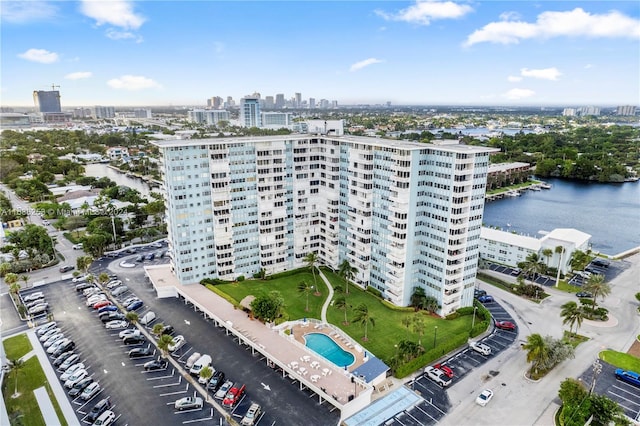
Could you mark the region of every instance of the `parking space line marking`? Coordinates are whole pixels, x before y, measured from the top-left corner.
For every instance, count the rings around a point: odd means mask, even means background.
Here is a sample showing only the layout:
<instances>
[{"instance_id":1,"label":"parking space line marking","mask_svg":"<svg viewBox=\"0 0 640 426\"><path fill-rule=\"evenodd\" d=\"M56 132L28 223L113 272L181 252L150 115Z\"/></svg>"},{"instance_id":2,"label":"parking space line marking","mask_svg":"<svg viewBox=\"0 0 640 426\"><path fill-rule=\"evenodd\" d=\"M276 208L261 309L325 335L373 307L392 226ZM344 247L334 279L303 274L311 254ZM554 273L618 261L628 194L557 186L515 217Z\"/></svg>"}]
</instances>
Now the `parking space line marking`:
<instances>
[{"instance_id":1,"label":"parking space line marking","mask_svg":"<svg viewBox=\"0 0 640 426\"><path fill-rule=\"evenodd\" d=\"M146 378L146 380L150 381L154 380L165 379L174 377L174 375L170 375L168 376L164 376L154 377Z\"/></svg>"},{"instance_id":2,"label":"parking space line marking","mask_svg":"<svg viewBox=\"0 0 640 426\"><path fill-rule=\"evenodd\" d=\"M153 388L159 388L163 387L176 386L181 384L182 376L180 376L178 382L176 383L168 384L158 385L154 385Z\"/></svg>"},{"instance_id":3,"label":"parking space line marking","mask_svg":"<svg viewBox=\"0 0 640 426\"><path fill-rule=\"evenodd\" d=\"M210 415L212 416L205 418L197 419L185 421L181 422L184 424L187 424L192 423L204 421L211 420L213 419L213 414Z\"/></svg>"},{"instance_id":4,"label":"parking space line marking","mask_svg":"<svg viewBox=\"0 0 640 426\"><path fill-rule=\"evenodd\" d=\"M611 391L609 391L607 392L618 397L632 404L640 407L640 402L637 402L633 400L631 400L621 395Z\"/></svg>"}]
</instances>

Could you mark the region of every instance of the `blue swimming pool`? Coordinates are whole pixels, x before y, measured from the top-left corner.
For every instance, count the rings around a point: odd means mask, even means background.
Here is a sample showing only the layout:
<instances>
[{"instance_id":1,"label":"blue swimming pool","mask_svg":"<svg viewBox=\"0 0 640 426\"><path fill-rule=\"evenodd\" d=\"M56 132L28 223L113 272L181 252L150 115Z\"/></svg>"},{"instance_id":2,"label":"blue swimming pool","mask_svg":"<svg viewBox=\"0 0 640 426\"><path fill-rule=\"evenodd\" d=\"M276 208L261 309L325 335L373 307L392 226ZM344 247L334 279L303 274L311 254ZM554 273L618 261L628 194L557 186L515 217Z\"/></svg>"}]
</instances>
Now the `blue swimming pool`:
<instances>
[{"instance_id":1,"label":"blue swimming pool","mask_svg":"<svg viewBox=\"0 0 640 426\"><path fill-rule=\"evenodd\" d=\"M306 346L336 365L342 367L352 365L355 359L351 353L344 351L332 338L320 333L309 333L304 336L305 338Z\"/></svg>"}]
</instances>

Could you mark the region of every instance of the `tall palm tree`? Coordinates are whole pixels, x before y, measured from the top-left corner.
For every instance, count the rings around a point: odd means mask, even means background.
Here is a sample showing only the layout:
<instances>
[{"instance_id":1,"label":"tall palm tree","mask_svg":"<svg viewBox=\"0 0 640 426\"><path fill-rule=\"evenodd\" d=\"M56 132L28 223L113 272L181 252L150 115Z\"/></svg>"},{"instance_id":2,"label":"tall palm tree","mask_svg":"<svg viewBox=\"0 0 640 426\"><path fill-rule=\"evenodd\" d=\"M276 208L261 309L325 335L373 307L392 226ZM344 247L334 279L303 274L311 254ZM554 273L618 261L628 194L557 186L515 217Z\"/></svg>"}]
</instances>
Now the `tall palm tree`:
<instances>
[{"instance_id":1,"label":"tall palm tree","mask_svg":"<svg viewBox=\"0 0 640 426\"><path fill-rule=\"evenodd\" d=\"M318 261L318 255L314 252L310 252L305 256L304 260L307 265L311 270L313 275L314 283L315 288L317 288L317 284L315 272L316 272L316 268Z\"/></svg>"},{"instance_id":2,"label":"tall palm tree","mask_svg":"<svg viewBox=\"0 0 640 426\"><path fill-rule=\"evenodd\" d=\"M204 366L200 372L200 377L205 380L206 384L212 376L213 374L213 369L209 366ZM208 402L208 398L209 392L206 392L206 399Z\"/></svg>"},{"instance_id":3,"label":"tall palm tree","mask_svg":"<svg viewBox=\"0 0 640 426\"><path fill-rule=\"evenodd\" d=\"M549 348L545 339L538 333L527 336L527 343L521 347L527 351L527 362L533 363L532 364L533 371L537 373L539 366L546 364L549 357Z\"/></svg>"},{"instance_id":4,"label":"tall palm tree","mask_svg":"<svg viewBox=\"0 0 640 426\"><path fill-rule=\"evenodd\" d=\"M362 303L355 308L355 314L354 319L353 317L354 322L360 323L365 329L364 337L363 340L366 341L368 340L368 336L367 332L369 323L373 326L375 326L375 319L371 315L366 304Z\"/></svg>"},{"instance_id":5,"label":"tall palm tree","mask_svg":"<svg viewBox=\"0 0 640 426\"><path fill-rule=\"evenodd\" d=\"M20 279L24 282L24 288L28 288L27 285L29 278L29 276L25 274L21 276L20 275Z\"/></svg>"},{"instance_id":6,"label":"tall palm tree","mask_svg":"<svg viewBox=\"0 0 640 426\"><path fill-rule=\"evenodd\" d=\"M549 266L549 263L550 259L553 254L553 250L550 248L545 248L541 252L545 259L546 263L546 267L548 270Z\"/></svg>"},{"instance_id":7,"label":"tall palm tree","mask_svg":"<svg viewBox=\"0 0 640 426\"><path fill-rule=\"evenodd\" d=\"M338 273L340 277L344 278L345 284L346 294L349 294L349 283L355 276L358 272L357 268L351 265L347 259L344 259L340 264Z\"/></svg>"},{"instance_id":8,"label":"tall palm tree","mask_svg":"<svg viewBox=\"0 0 640 426\"><path fill-rule=\"evenodd\" d=\"M559 255L557 267L559 270L561 266L560 264L562 259L562 255L564 252L564 247L560 245L559 245L555 247L554 252Z\"/></svg>"},{"instance_id":9,"label":"tall palm tree","mask_svg":"<svg viewBox=\"0 0 640 426\"><path fill-rule=\"evenodd\" d=\"M7 273L4 277L5 282L10 288L14 285L12 284L16 284L18 280L19 279L17 274L13 273L9 272L11 273Z\"/></svg>"},{"instance_id":10,"label":"tall palm tree","mask_svg":"<svg viewBox=\"0 0 640 426\"><path fill-rule=\"evenodd\" d=\"M425 307L426 303L426 298L427 298L425 290L423 287L414 287L414 290L410 298L410 304L414 307L416 311L420 309Z\"/></svg>"},{"instance_id":11,"label":"tall palm tree","mask_svg":"<svg viewBox=\"0 0 640 426\"><path fill-rule=\"evenodd\" d=\"M343 325L348 325L349 323L347 318L347 314L348 304L345 296L341 295L334 300L334 305L336 308L344 311L344 320Z\"/></svg>"},{"instance_id":12,"label":"tall palm tree","mask_svg":"<svg viewBox=\"0 0 640 426\"><path fill-rule=\"evenodd\" d=\"M159 349L161 352L163 358L166 358L168 354L168 350L169 346L173 343L173 337L169 335L165 334L162 334L158 339L157 345Z\"/></svg>"},{"instance_id":13,"label":"tall palm tree","mask_svg":"<svg viewBox=\"0 0 640 426\"><path fill-rule=\"evenodd\" d=\"M18 391L18 377L19 373L24 367L24 362L23 360L19 358L14 358L16 359L9 360L9 367L12 372L13 372L14 376L14 384L15 382L13 398L14 397L15 398L19 396Z\"/></svg>"},{"instance_id":14,"label":"tall palm tree","mask_svg":"<svg viewBox=\"0 0 640 426\"><path fill-rule=\"evenodd\" d=\"M530 253L526 258L525 262L523 262L523 270L525 275L529 276L532 284L533 284L535 279L537 275L543 272L545 267L543 263L540 262L540 259L537 253Z\"/></svg>"},{"instance_id":15,"label":"tall palm tree","mask_svg":"<svg viewBox=\"0 0 640 426\"><path fill-rule=\"evenodd\" d=\"M132 324L136 324L138 321L139 317L137 313L133 312L129 312L125 315L125 319L132 323Z\"/></svg>"},{"instance_id":16,"label":"tall palm tree","mask_svg":"<svg viewBox=\"0 0 640 426\"><path fill-rule=\"evenodd\" d=\"M572 334L573 326L577 323L576 332L580 327L584 318L584 313L574 300L566 303L561 306L562 309L560 315L563 319L563 324L570 324L570 334Z\"/></svg>"},{"instance_id":17,"label":"tall palm tree","mask_svg":"<svg viewBox=\"0 0 640 426\"><path fill-rule=\"evenodd\" d=\"M305 295L306 299L305 313L309 311L308 300L309 302L309 294L313 292L313 288L310 284L305 281L301 281L298 285L297 287L298 291L299 292Z\"/></svg>"},{"instance_id":18,"label":"tall palm tree","mask_svg":"<svg viewBox=\"0 0 640 426\"><path fill-rule=\"evenodd\" d=\"M160 336L164 328L164 324L162 323L157 323L153 326L152 333L158 336Z\"/></svg>"},{"instance_id":19,"label":"tall palm tree","mask_svg":"<svg viewBox=\"0 0 640 426\"><path fill-rule=\"evenodd\" d=\"M11 264L8 262L4 262L0 263L0 277L3 277L7 274L11 272Z\"/></svg>"},{"instance_id":20,"label":"tall palm tree","mask_svg":"<svg viewBox=\"0 0 640 426\"><path fill-rule=\"evenodd\" d=\"M100 285L101 284L103 286L109 282L110 281L110 277L109 276L106 272L103 272L99 274L97 279Z\"/></svg>"},{"instance_id":21,"label":"tall palm tree","mask_svg":"<svg viewBox=\"0 0 640 426\"><path fill-rule=\"evenodd\" d=\"M611 293L611 286L605 280L605 276L598 274L592 274L587 280L583 287L585 291L590 292L593 296L594 304L594 308L598 306L596 300L598 296L601 296L603 300Z\"/></svg>"},{"instance_id":22,"label":"tall palm tree","mask_svg":"<svg viewBox=\"0 0 640 426\"><path fill-rule=\"evenodd\" d=\"M426 325L423 317L422 314L419 313L415 314L412 320L412 325L413 331L417 333L419 337L418 344L419 346L423 346L421 344L421 339L424 334Z\"/></svg>"}]
</instances>

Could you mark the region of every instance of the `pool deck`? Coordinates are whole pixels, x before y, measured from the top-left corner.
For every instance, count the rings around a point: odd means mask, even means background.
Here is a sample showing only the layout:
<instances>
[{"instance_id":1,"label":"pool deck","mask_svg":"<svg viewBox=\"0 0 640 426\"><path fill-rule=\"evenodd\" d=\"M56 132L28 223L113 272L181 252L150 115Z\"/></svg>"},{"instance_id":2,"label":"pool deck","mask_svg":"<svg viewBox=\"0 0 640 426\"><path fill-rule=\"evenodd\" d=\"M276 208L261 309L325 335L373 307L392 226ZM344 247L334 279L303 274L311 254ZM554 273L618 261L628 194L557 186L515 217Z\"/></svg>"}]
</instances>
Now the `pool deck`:
<instances>
[{"instance_id":1,"label":"pool deck","mask_svg":"<svg viewBox=\"0 0 640 426\"><path fill-rule=\"evenodd\" d=\"M320 322L310 320L305 323L297 322L292 328L295 340L306 346L304 335L314 333L324 334L330 338L343 350L354 356L354 362L346 368L351 373L365 362L363 348L355 342L347 335L343 332ZM324 360L324 356L316 355L320 359ZM326 362L335 366L332 362L326 361ZM315 355L316 353L311 350Z\"/></svg>"}]
</instances>

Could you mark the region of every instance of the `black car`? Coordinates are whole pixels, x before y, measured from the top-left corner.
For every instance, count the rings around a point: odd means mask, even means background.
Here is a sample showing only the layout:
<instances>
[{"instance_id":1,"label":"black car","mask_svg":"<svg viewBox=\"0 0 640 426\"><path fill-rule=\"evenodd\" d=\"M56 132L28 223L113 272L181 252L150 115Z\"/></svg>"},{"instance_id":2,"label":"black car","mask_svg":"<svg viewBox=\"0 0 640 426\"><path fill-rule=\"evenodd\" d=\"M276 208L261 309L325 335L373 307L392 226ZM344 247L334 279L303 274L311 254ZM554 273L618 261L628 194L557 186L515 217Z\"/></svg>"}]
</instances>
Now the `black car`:
<instances>
[{"instance_id":1,"label":"black car","mask_svg":"<svg viewBox=\"0 0 640 426\"><path fill-rule=\"evenodd\" d=\"M99 401L91 410L87 416L87 420L92 423L104 412L111 407L110 399L106 398Z\"/></svg>"},{"instance_id":2,"label":"black car","mask_svg":"<svg viewBox=\"0 0 640 426\"><path fill-rule=\"evenodd\" d=\"M477 298L485 295L488 293L484 290L479 289L475 289L474 292L474 297Z\"/></svg>"},{"instance_id":3,"label":"black car","mask_svg":"<svg viewBox=\"0 0 640 426\"><path fill-rule=\"evenodd\" d=\"M207 384L207 388L211 390L212 392L216 392L224 382L225 378L225 376L224 372L217 370L213 375Z\"/></svg>"},{"instance_id":4,"label":"black car","mask_svg":"<svg viewBox=\"0 0 640 426\"><path fill-rule=\"evenodd\" d=\"M86 377L78 382L74 385L73 386L69 392L69 395L72 397L78 396L87 386L93 382L93 379L90 377Z\"/></svg>"},{"instance_id":5,"label":"black car","mask_svg":"<svg viewBox=\"0 0 640 426\"><path fill-rule=\"evenodd\" d=\"M57 356L52 363L56 367L60 365L68 358L75 353L72 351L66 351Z\"/></svg>"},{"instance_id":6,"label":"black car","mask_svg":"<svg viewBox=\"0 0 640 426\"><path fill-rule=\"evenodd\" d=\"M150 356L153 354L153 350L149 347L145 347L143 348L135 348L131 350L130 350L128 354L130 358L140 358Z\"/></svg>"},{"instance_id":7,"label":"black car","mask_svg":"<svg viewBox=\"0 0 640 426\"><path fill-rule=\"evenodd\" d=\"M576 296L579 298L592 298L593 296L591 293L583 291L576 293Z\"/></svg>"},{"instance_id":8,"label":"black car","mask_svg":"<svg viewBox=\"0 0 640 426\"><path fill-rule=\"evenodd\" d=\"M606 260L595 258L591 263L599 267L608 268L610 264L610 262Z\"/></svg>"},{"instance_id":9,"label":"black car","mask_svg":"<svg viewBox=\"0 0 640 426\"><path fill-rule=\"evenodd\" d=\"M164 325L159 334L162 335L167 334L165 335L169 335L173 334L174 330L174 327L170 325Z\"/></svg>"},{"instance_id":10,"label":"black car","mask_svg":"<svg viewBox=\"0 0 640 426\"><path fill-rule=\"evenodd\" d=\"M140 344L146 341L144 336L132 336L124 337L123 342L125 345L129 345Z\"/></svg>"},{"instance_id":11,"label":"black car","mask_svg":"<svg viewBox=\"0 0 640 426\"><path fill-rule=\"evenodd\" d=\"M168 365L168 361L163 359L158 359L156 360L150 361L144 364L144 368L146 371L161 370L166 369L167 365Z\"/></svg>"},{"instance_id":12,"label":"black car","mask_svg":"<svg viewBox=\"0 0 640 426\"><path fill-rule=\"evenodd\" d=\"M67 352L71 352L75 347L76 345L74 341L70 341L60 346L53 352L52 357L56 358L58 357L62 354Z\"/></svg>"}]
</instances>

